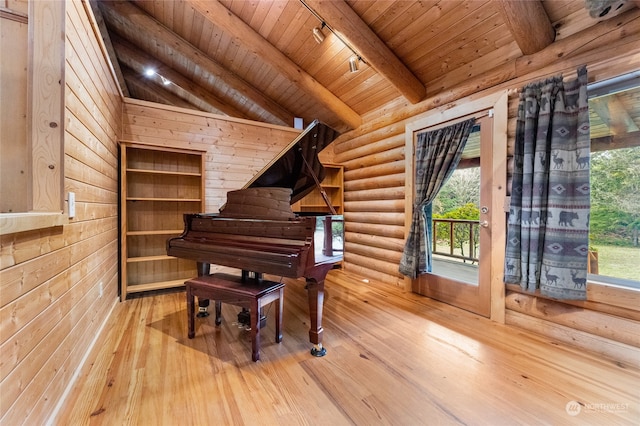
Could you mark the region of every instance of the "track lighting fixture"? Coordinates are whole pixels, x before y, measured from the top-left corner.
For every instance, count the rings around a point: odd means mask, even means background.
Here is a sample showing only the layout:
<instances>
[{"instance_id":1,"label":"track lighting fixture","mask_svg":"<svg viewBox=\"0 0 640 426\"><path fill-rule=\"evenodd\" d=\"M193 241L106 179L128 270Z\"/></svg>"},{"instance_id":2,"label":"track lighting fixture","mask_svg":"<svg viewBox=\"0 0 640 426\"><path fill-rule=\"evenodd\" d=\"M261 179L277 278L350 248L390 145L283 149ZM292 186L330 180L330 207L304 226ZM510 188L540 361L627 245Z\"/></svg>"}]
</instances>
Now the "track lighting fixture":
<instances>
[{"instance_id":1,"label":"track lighting fixture","mask_svg":"<svg viewBox=\"0 0 640 426\"><path fill-rule=\"evenodd\" d=\"M317 43L320 44L324 41L325 37L322 31L323 26L324 28L324 23L323 23L321 28L315 27L314 27L312 31L313 35L314 38Z\"/></svg>"},{"instance_id":2,"label":"track lighting fixture","mask_svg":"<svg viewBox=\"0 0 640 426\"><path fill-rule=\"evenodd\" d=\"M318 44L322 43L326 37L322 31L325 27L352 52L354 56L349 59L349 68L350 72L354 73L358 71L358 62L361 61L365 64L367 64L366 60L359 55L356 51L343 37L324 21L324 19L319 15L303 0L299 0L304 7L321 22L321 28L315 27L311 30L314 38Z\"/></svg>"},{"instance_id":3,"label":"track lighting fixture","mask_svg":"<svg viewBox=\"0 0 640 426\"><path fill-rule=\"evenodd\" d=\"M349 60L349 69L351 73L354 73L358 71L358 62L359 58L355 56L351 56Z\"/></svg>"}]
</instances>

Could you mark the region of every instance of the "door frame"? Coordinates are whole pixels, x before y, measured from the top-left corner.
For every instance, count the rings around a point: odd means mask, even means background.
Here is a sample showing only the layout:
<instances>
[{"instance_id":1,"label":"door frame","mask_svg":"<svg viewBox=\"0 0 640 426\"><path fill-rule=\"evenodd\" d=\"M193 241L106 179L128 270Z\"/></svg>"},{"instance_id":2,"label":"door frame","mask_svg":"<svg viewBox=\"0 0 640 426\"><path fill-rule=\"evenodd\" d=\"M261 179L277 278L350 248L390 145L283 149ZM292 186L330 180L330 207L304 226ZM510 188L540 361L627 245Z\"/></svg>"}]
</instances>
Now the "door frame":
<instances>
[{"instance_id":1,"label":"door frame","mask_svg":"<svg viewBox=\"0 0 640 426\"><path fill-rule=\"evenodd\" d=\"M493 115L493 144L491 164L491 190L492 196L489 208L492 213L490 217L491 241L491 256L489 277L479 276L480 280L490 279L490 311L488 315L493 321L505 323L505 293L503 279L503 271L506 231L506 211L505 202L506 198L508 95L507 91L501 91L476 99L468 97L417 116L411 121L406 123L405 132L405 238L410 232L415 194L414 181L414 163L416 134L426 129L478 115L491 109ZM405 277L405 289L413 291L417 288L420 277L415 280ZM428 278L436 280L438 276L430 274Z\"/></svg>"}]
</instances>

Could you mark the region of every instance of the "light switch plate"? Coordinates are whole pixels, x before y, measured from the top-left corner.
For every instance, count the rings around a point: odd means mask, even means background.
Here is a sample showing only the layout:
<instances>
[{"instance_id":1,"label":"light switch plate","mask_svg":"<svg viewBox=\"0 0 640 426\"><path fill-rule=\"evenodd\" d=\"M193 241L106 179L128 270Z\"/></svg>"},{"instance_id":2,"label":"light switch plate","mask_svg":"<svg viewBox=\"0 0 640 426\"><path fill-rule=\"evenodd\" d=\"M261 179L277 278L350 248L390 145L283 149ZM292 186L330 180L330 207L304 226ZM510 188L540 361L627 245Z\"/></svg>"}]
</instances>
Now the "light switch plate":
<instances>
[{"instance_id":1,"label":"light switch plate","mask_svg":"<svg viewBox=\"0 0 640 426\"><path fill-rule=\"evenodd\" d=\"M73 192L69 192L68 195L68 214L69 218L71 218L75 217L75 193Z\"/></svg>"}]
</instances>

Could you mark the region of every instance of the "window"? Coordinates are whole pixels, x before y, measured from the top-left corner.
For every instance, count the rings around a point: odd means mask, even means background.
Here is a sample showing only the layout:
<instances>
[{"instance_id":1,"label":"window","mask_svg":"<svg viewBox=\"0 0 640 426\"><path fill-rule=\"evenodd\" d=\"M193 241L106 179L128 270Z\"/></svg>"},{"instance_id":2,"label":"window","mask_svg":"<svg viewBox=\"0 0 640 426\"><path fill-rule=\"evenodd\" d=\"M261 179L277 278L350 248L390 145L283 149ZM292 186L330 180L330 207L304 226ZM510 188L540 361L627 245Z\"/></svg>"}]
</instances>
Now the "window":
<instances>
[{"instance_id":1,"label":"window","mask_svg":"<svg viewBox=\"0 0 640 426\"><path fill-rule=\"evenodd\" d=\"M640 72L635 72L589 85L589 101L591 136L591 203L590 226L589 281L631 288L640 289L640 78Z\"/></svg>"},{"instance_id":2,"label":"window","mask_svg":"<svg viewBox=\"0 0 640 426\"><path fill-rule=\"evenodd\" d=\"M481 179L480 168L480 125L476 124L468 139L459 164L449 179L443 186L434 201L432 206L433 216L432 246L433 250L433 272L443 275L449 275L455 271L460 271L458 278L462 281L474 284L478 284L478 274L479 248L480 239L479 232ZM452 265L452 263L463 263L466 268Z\"/></svg>"},{"instance_id":3,"label":"window","mask_svg":"<svg viewBox=\"0 0 640 426\"><path fill-rule=\"evenodd\" d=\"M2 114L0 155L2 162L0 220L0 233L5 234L65 224L69 220L62 213L63 208L64 150L63 146L64 124L64 28L65 16L64 1L28 1L28 16L19 11L2 15L2 71L0 77L3 95L16 99L16 102L2 102Z\"/></svg>"}]
</instances>

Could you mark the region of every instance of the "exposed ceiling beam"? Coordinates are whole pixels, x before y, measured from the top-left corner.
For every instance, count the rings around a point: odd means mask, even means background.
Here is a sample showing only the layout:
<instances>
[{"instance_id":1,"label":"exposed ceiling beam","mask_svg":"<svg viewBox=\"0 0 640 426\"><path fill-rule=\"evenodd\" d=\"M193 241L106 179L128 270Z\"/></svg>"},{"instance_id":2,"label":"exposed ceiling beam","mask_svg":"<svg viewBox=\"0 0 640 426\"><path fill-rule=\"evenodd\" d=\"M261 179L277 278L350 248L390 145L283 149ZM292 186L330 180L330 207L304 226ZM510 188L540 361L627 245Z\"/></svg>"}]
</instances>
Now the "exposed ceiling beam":
<instances>
[{"instance_id":1,"label":"exposed ceiling beam","mask_svg":"<svg viewBox=\"0 0 640 426\"><path fill-rule=\"evenodd\" d=\"M137 97L140 97L147 101L164 104L172 106L190 109L196 109L198 107L174 94L155 84L146 79L137 72L126 67L122 67L122 72L124 77L132 92L136 92ZM143 96L139 96L142 92Z\"/></svg>"},{"instance_id":2,"label":"exposed ceiling beam","mask_svg":"<svg viewBox=\"0 0 640 426\"><path fill-rule=\"evenodd\" d=\"M300 0L305 4L332 29L336 31L347 40L350 46L371 66L391 83L406 99L415 105L426 97L426 90L424 85L405 65L392 51L351 8L344 0Z\"/></svg>"},{"instance_id":3,"label":"exposed ceiling beam","mask_svg":"<svg viewBox=\"0 0 640 426\"><path fill-rule=\"evenodd\" d=\"M354 129L360 126L362 121L360 116L325 87L293 62L283 53L270 43L243 21L216 0L188 0L187 2L199 13L212 23L222 29L252 53L271 66L306 93L312 96L329 109L342 121Z\"/></svg>"},{"instance_id":4,"label":"exposed ceiling beam","mask_svg":"<svg viewBox=\"0 0 640 426\"><path fill-rule=\"evenodd\" d=\"M112 44L109 33L106 27L101 11L96 2L98 0L90 0L89 4L94 16L101 36L104 42L107 53L123 94L126 98L130 96L124 77L120 68L115 51Z\"/></svg>"},{"instance_id":5,"label":"exposed ceiling beam","mask_svg":"<svg viewBox=\"0 0 640 426\"><path fill-rule=\"evenodd\" d=\"M615 135L602 137L591 140L591 152L596 152L614 149L636 147L640 146L640 131L619 135Z\"/></svg>"},{"instance_id":6,"label":"exposed ceiling beam","mask_svg":"<svg viewBox=\"0 0 640 426\"><path fill-rule=\"evenodd\" d=\"M138 47L126 41L117 35L112 42L118 53L118 57L120 61L136 72L142 75L147 67L153 66L157 74L163 77L172 83L166 90L168 90L181 97L180 91L185 92L196 98L201 102L209 106L206 110L206 112L229 115L229 116L256 120L256 117L251 117L228 104L223 102L213 95L206 89L196 84L191 80L186 78L165 64L141 51Z\"/></svg>"},{"instance_id":7,"label":"exposed ceiling beam","mask_svg":"<svg viewBox=\"0 0 640 426\"><path fill-rule=\"evenodd\" d=\"M216 84L227 86L229 90L240 95L244 99L262 109L279 120L277 124L285 123L289 126L293 125L294 115L238 76L225 68L182 38L171 32L163 25L136 6L128 2L103 2L99 3L104 17L107 22L116 32L121 33L119 25L143 29L138 36L142 38L152 38L158 44L191 61L195 67L199 67L216 80Z\"/></svg>"},{"instance_id":8,"label":"exposed ceiling beam","mask_svg":"<svg viewBox=\"0 0 640 426\"><path fill-rule=\"evenodd\" d=\"M480 158L478 157L474 157L476 158L461 159L456 167L456 170L461 169L480 167Z\"/></svg>"},{"instance_id":9,"label":"exposed ceiling beam","mask_svg":"<svg viewBox=\"0 0 640 426\"><path fill-rule=\"evenodd\" d=\"M536 53L548 46L555 40L555 30L546 13L541 2L537 0L521 1L523 0L498 0L493 2L500 14L523 54L528 55Z\"/></svg>"},{"instance_id":10,"label":"exposed ceiling beam","mask_svg":"<svg viewBox=\"0 0 640 426\"><path fill-rule=\"evenodd\" d=\"M601 119L604 124L610 129L612 135L622 135L640 130L627 110L615 93L614 95L597 98L589 100L590 106Z\"/></svg>"}]
</instances>

